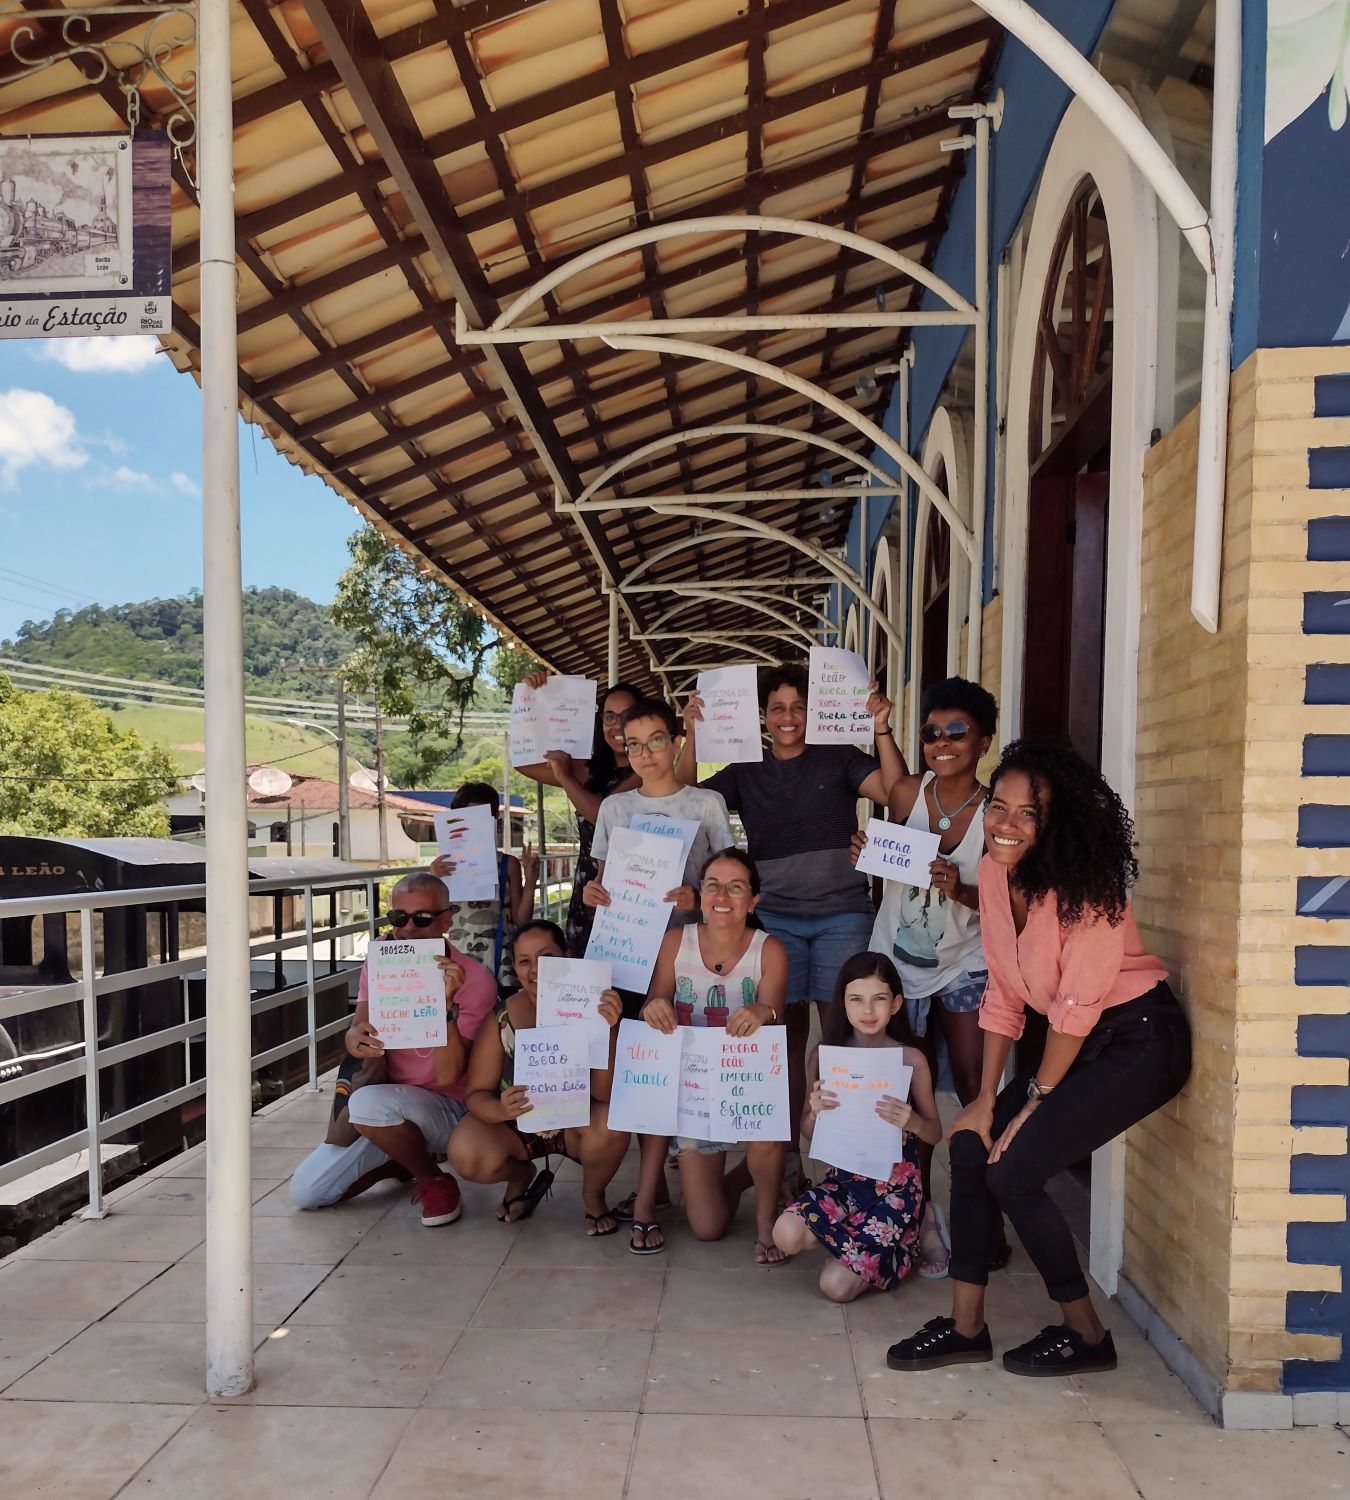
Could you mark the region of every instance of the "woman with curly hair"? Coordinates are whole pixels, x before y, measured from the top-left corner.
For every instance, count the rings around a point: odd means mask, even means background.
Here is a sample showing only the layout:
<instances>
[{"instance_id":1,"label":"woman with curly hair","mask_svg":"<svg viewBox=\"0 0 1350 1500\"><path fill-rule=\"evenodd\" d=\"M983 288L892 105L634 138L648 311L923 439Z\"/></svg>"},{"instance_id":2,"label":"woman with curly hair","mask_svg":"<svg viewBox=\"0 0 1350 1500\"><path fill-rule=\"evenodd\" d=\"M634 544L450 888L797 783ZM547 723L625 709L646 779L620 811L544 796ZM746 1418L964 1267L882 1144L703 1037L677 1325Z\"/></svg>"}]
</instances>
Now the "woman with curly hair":
<instances>
[{"instance_id":1,"label":"woman with curly hair","mask_svg":"<svg viewBox=\"0 0 1350 1500\"><path fill-rule=\"evenodd\" d=\"M1017 740L1006 748L992 777L984 818L987 852L979 868L979 903L989 977L979 1016L985 1035L981 1091L954 1120L950 1137L953 1308L951 1317L935 1319L888 1351L888 1366L903 1371L993 1360L993 1347L984 1314L990 1243L1001 1213L1007 1213L1063 1319L1002 1356L1005 1370L1037 1377L1108 1370L1117 1365L1113 1340L1096 1315L1068 1225L1045 1189L1050 1178L1111 1140L1177 1095L1190 1072L1190 1027L1167 983L1165 967L1143 947L1127 896L1137 874L1131 821L1115 791L1074 752L1059 746ZM1047 1017L1050 1032L1040 1062L999 1087L1011 1046L1021 1035L1027 1006Z\"/></svg>"}]
</instances>

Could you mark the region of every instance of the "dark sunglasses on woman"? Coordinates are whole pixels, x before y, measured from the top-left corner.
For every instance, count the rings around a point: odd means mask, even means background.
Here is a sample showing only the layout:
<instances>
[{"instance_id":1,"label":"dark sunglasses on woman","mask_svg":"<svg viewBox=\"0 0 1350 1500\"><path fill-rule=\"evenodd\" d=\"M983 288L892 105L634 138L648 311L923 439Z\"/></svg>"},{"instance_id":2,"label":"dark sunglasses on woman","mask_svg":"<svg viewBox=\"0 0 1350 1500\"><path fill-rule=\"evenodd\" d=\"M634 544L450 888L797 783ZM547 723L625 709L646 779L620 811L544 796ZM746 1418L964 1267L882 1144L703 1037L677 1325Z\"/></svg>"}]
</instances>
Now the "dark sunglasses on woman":
<instances>
[{"instance_id":1,"label":"dark sunglasses on woman","mask_svg":"<svg viewBox=\"0 0 1350 1500\"><path fill-rule=\"evenodd\" d=\"M398 927L410 924L417 928L422 929L430 927L448 908L437 911L425 911L405 912L399 909L390 909L385 915L385 919L391 926Z\"/></svg>"},{"instance_id":2,"label":"dark sunglasses on woman","mask_svg":"<svg viewBox=\"0 0 1350 1500\"><path fill-rule=\"evenodd\" d=\"M965 739L971 731L971 725L957 721L944 726L926 722L920 729L920 739L924 744L931 745L943 739L953 743L958 743Z\"/></svg>"}]
</instances>

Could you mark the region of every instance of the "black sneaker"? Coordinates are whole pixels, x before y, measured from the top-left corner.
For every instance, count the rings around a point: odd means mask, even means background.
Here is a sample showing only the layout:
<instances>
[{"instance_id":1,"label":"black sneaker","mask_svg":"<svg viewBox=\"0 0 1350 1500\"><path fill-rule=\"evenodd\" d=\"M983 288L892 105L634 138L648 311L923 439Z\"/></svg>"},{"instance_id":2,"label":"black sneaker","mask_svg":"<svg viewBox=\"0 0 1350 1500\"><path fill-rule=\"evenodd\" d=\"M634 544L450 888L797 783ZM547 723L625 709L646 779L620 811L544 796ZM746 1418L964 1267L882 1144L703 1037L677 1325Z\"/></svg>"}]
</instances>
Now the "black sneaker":
<instances>
[{"instance_id":1,"label":"black sneaker","mask_svg":"<svg viewBox=\"0 0 1350 1500\"><path fill-rule=\"evenodd\" d=\"M890 1347L887 1354L888 1368L902 1371L918 1371L938 1368L953 1364L990 1362L993 1357L992 1343L987 1326L971 1339L957 1333L952 1317L938 1317L928 1322L914 1335Z\"/></svg>"},{"instance_id":2,"label":"black sneaker","mask_svg":"<svg viewBox=\"0 0 1350 1500\"><path fill-rule=\"evenodd\" d=\"M1111 1333L1107 1331L1100 1343L1092 1344L1067 1326L1048 1326L1039 1335L1022 1345L1006 1352L1003 1357L1004 1368L1011 1373L1035 1377L1047 1377L1107 1371L1117 1368L1117 1358Z\"/></svg>"}]
</instances>

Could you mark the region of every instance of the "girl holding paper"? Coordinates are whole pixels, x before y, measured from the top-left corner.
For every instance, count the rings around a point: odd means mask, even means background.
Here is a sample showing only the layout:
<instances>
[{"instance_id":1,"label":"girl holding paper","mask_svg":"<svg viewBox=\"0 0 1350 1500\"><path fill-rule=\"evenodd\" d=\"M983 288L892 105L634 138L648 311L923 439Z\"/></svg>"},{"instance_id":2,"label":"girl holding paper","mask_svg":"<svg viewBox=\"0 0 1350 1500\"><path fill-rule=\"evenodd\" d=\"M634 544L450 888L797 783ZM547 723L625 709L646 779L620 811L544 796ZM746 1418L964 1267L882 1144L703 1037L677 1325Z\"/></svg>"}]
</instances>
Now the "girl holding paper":
<instances>
[{"instance_id":1,"label":"girl holding paper","mask_svg":"<svg viewBox=\"0 0 1350 1500\"><path fill-rule=\"evenodd\" d=\"M640 1015L656 1030L670 1035L678 1025L725 1028L731 1036L750 1036L765 1024L781 1024L788 978L787 955L777 939L747 924L761 894L758 870L747 853L730 846L711 856L703 865L699 884L703 921L667 932L654 971L650 993ZM742 1195L753 1184L756 1196L755 1264L776 1265L787 1259L772 1239L787 1152L787 1141L747 1140L744 1159L728 1173L725 1163L728 1142L677 1137L675 1141L686 1217L699 1240L720 1240L733 1218ZM634 1232L650 1247L661 1226L634 1216Z\"/></svg>"},{"instance_id":2,"label":"girl holding paper","mask_svg":"<svg viewBox=\"0 0 1350 1500\"><path fill-rule=\"evenodd\" d=\"M1118 795L1080 757L1064 747L1017 740L1006 748L991 780L984 825L988 851L979 869L979 897L989 978L979 1017L985 1036L981 1091L954 1121L950 1137L953 1315L933 1320L887 1353L891 1369L918 1370L993 1360L993 1347L984 1314L990 1243L1001 1212L1008 1214L1061 1316L1057 1323L1003 1356L1004 1369L1023 1376L1064 1375L1114 1369L1116 1350L1091 1301L1071 1231L1045 1187L1048 1181L1175 1097L1190 1074L1189 1023L1167 984L1165 967L1143 947L1128 899L1137 872L1132 823ZM1028 1008L1048 1017L1048 1037L1040 1060L999 1088L1013 1043L1021 1036Z\"/></svg>"},{"instance_id":3,"label":"girl holding paper","mask_svg":"<svg viewBox=\"0 0 1350 1500\"><path fill-rule=\"evenodd\" d=\"M826 1179L799 1196L776 1221L773 1238L780 1250L791 1256L819 1245L829 1256L818 1281L821 1292L833 1302L850 1302L868 1288L890 1290L919 1265L920 1229L925 1213L925 1193L916 1144L936 1145L943 1135L925 1053L911 1044L899 977L893 964L883 954L864 952L849 959L840 970L822 1030L821 1046L898 1049L904 1066L912 1069L908 1101L884 1094L876 1102L876 1116L904 1132L902 1153L884 1181L831 1167ZM838 1108L838 1096L820 1083L818 1049L809 1060L810 1093L801 1132L809 1142L821 1113Z\"/></svg>"},{"instance_id":4,"label":"girl holding paper","mask_svg":"<svg viewBox=\"0 0 1350 1500\"><path fill-rule=\"evenodd\" d=\"M529 1217L554 1181L552 1170L535 1168L534 1163L555 1154L576 1160L582 1166L582 1191L587 1237L604 1237L615 1233L620 1225L607 1206L606 1192L628 1148L629 1134L610 1131L607 1122L612 1066L605 1069L591 1071L591 1121L584 1127L542 1135L529 1132L530 1102L525 1087L514 1082L515 1034L536 1027L539 960L545 956L567 957L564 934L552 921L533 920L516 930L512 955L521 990L498 1003L491 1021L481 1027L470 1054L466 1078L467 1113L451 1141L451 1159L458 1174L473 1182L505 1184L505 1195L496 1217L507 1224ZM597 1009L612 1029L620 1019L621 1007L617 991L604 993Z\"/></svg>"},{"instance_id":5,"label":"girl holding paper","mask_svg":"<svg viewBox=\"0 0 1350 1500\"><path fill-rule=\"evenodd\" d=\"M566 925L568 949L571 956L583 957L594 917L594 910L583 903L582 894L587 884L596 877L597 865L590 852L600 803L608 796L638 787L639 781L629 762L624 743L623 715L642 695L638 689L618 682L605 690L597 714L593 752L589 760L576 760L562 751L549 751L542 763L515 767L522 774L546 786L556 786L565 793L576 812L579 846ZM540 671L524 679L526 686L537 691L548 679L548 673Z\"/></svg>"}]
</instances>

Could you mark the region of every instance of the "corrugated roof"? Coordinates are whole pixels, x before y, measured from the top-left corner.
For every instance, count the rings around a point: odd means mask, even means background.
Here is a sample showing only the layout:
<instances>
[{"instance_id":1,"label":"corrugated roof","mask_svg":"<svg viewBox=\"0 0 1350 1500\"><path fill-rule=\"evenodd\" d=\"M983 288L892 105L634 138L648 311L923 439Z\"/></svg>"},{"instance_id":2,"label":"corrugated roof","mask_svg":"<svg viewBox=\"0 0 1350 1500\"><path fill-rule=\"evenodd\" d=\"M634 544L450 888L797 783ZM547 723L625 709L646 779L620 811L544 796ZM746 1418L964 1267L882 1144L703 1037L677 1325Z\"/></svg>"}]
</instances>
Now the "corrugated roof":
<instances>
[{"instance_id":1,"label":"corrugated roof","mask_svg":"<svg viewBox=\"0 0 1350 1500\"><path fill-rule=\"evenodd\" d=\"M780 422L860 445L854 431L776 385L718 366L608 349L595 339L484 351L455 344L453 301L480 327L553 263L635 227L713 213L769 213L850 228L922 259L932 253L963 158L939 152L950 105L977 96L991 67L999 29L966 0L471 0L241 0L233 8L243 409L294 462L321 475L395 541L418 555L546 661L563 670L593 672L604 663L607 613L599 566L618 576L691 527L689 520L629 509L570 519L554 512L555 483L574 495L608 462L673 427L704 421ZM750 311L867 310L882 286L891 312L908 306L912 292L898 275L835 245L774 235L723 233L666 241L596 267L560 288L545 308L572 321ZM656 454L626 476L624 493L804 486L819 467L803 444L749 436ZM0 23L0 132L117 129L126 104L113 79L90 83L73 59L31 76L5 57L13 27ZM815 380L877 418L888 387L858 403L854 381L897 349L894 329L724 335L722 341ZM188 173L175 171L173 361L185 370L198 366L197 204ZM778 577L795 570L780 544L738 538L675 554L652 569L653 578ZM824 500L762 503L754 514L830 547L841 541L845 507ZM731 599L709 603L691 629L755 624ZM55 23L38 19L36 51L59 48ZM645 654L627 648L624 673L646 676ZM142 23L113 16L94 28L110 36ZM171 100L147 88L145 116ZM634 601L645 621L658 607Z\"/></svg>"}]
</instances>

